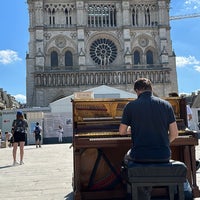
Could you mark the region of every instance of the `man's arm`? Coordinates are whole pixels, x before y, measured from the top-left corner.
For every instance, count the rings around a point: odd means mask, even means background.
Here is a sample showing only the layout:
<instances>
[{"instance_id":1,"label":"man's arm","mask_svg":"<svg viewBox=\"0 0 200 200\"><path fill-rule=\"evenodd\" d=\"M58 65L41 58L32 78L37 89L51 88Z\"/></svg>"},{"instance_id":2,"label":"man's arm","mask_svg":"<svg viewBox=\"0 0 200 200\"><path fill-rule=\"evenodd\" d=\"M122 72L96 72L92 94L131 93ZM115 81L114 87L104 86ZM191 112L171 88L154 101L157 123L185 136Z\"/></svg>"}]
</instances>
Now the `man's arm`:
<instances>
[{"instance_id":1,"label":"man's arm","mask_svg":"<svg viewBox=\"0 0 200 200\"><path fill-rule=\"evenodd\" d=\"M127 135L127 131L128 127L126 124L122 124L122 122L119 127L119 134L122 135Z\"/></svg>"},{"instance_id":2,"label":"man's arm","mask_svg":"<svg viewBox=\"0 0 200 200\"><path fill-rule=\"evenodd\" d=\"M192 120L192 114L188 114L188 119L189 121Z\"/></svg>"},{"instance_id":3,"label":"man's arm","mask_svg":"<svg viewBox=\"0 0 200 200\"><path fill-rule=\"evenodd\" d=\"M169 127L169 139L170 143L174 140L175 140L176 137L178 137L178 131L177 124L178 123L174 122L170 124Z\"/></svg>"},{"instance_id":4,"label":"man's arm","mask_svg":"<svg viewBox=\"0 0 200 200\"><path fill-rule=\"evenodd\" d=\"M192 118L192 111L189 105L186 105L187 112L188 118L188 120L191 120Z\"/></svg>"}]
</instances>

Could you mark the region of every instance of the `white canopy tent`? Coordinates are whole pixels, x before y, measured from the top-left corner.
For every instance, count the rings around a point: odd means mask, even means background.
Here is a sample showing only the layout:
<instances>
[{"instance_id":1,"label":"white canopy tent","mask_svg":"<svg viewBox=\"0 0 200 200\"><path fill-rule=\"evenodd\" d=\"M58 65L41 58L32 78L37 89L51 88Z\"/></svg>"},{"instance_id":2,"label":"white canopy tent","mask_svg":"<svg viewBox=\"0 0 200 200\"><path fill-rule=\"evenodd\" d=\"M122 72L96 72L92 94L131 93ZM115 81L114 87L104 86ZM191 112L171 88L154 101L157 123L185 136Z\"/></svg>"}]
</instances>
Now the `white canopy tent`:
<instances>
[{"instance_id":1,"label":"white canopy tent","mask_svg":"<svg viewBox=\"0 0 200 200\"><path fill-rule=\"evenodd\" d=\"M94 98L135 98L137 97L136 94L131 93L118 89L104 85L98 87L92 88L81 92L87 92L92 91L94 95ZM71 99L75 98L74 97L74 95L69 95L71 96L68 96L53 102L49 105L52 113L59 113L63 112L72 113Z\"/></svg>"}]
</instances>

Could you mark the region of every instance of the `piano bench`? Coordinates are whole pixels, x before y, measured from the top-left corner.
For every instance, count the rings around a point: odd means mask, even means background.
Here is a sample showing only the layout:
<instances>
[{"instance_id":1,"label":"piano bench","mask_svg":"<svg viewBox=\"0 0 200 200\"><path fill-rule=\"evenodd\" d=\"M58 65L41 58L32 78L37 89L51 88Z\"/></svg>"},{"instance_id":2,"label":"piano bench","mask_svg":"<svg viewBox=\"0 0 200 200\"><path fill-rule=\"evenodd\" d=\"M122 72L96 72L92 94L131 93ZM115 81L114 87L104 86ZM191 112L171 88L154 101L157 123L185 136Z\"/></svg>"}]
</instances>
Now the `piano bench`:
<instances>
[{"instance_id":1,"label":"piano bench","mask_svg":"<svg viewBox=\"0 0 200 200\"><path fill-rule=\"evenodd\" d=\"M127 189L129 187L131 192L132 200L141 200L142 198L138 196L138 187L142 187L151 188L157 186L163 186L168 187L168 195L170 200L174 200L175 190L176 189L178 189L178 194L179 200L184 200L184 183L186 179L187 168L185 164L179 161L170 160L170 162L168 163L137 163L130 161L129 161L128 165L124 164L121 169L121 174L127 185Z\"/></svg>"}]
</instances>

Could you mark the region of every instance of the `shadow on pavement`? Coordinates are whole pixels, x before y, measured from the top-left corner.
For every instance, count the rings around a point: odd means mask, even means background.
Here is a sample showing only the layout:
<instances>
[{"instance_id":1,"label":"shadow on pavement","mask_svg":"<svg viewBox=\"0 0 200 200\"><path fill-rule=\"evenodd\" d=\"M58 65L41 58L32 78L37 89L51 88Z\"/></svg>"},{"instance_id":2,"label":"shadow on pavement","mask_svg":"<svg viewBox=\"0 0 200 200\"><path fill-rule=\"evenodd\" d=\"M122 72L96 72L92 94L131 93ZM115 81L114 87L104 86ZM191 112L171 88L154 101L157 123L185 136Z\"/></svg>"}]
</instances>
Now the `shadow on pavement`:
<instances>
[{"instance_id":1,"label":"shadow on pavement","mask_svg":"<svg viewBox=\"0 0 200 200\"><path fill-rule=\"evenodd\" d=\"M7 165L5 166L0 166L0 169L9 168L9 167L13 167L13 165Z\"/></svg>"}]
</instances>

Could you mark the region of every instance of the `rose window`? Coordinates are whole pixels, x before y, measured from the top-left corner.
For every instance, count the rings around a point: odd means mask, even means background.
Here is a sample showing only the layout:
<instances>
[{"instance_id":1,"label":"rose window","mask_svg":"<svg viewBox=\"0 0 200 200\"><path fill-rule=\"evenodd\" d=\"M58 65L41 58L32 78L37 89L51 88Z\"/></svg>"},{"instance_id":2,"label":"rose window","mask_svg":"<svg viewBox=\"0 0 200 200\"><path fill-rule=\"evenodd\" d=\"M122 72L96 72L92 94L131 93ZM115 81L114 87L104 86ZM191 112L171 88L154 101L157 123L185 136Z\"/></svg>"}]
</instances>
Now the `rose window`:
<instances>
[{"instance_id":1,"label":"rose window","mask_svg":"<svg viewBox=\"0 0 200 200\"><path fill-rule=\"evenodd\" d=\"M109 39L103 38L95 40L91 45L90 50L90 55L94 62L100 65L104 66L110 64L116 59L117 55L117 48L113 41L112 41Z\"/></svg>"}]
</instances>

